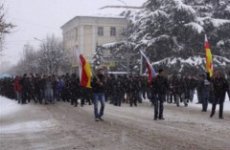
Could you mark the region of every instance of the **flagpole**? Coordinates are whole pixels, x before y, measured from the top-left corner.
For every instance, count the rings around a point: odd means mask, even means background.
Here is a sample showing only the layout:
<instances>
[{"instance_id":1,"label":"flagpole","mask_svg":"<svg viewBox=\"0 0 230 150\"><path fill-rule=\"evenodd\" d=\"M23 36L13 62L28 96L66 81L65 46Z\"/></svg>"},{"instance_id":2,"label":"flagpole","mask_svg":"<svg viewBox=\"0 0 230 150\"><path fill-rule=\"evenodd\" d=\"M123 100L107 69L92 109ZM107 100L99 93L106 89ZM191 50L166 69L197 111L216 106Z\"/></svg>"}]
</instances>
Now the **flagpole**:
<instances>
[{"instance_id":1,"label":"flagpole","mask_svg":"<svg viewBox=\"0 0 230 150\"><path fill-rule=\"evenodd\" d=\"M142 75L143 65L143 57L141 53L140 52L141 58L140 62L141 60L140 65L140 75Z\"/></svg>"}]
</instances>

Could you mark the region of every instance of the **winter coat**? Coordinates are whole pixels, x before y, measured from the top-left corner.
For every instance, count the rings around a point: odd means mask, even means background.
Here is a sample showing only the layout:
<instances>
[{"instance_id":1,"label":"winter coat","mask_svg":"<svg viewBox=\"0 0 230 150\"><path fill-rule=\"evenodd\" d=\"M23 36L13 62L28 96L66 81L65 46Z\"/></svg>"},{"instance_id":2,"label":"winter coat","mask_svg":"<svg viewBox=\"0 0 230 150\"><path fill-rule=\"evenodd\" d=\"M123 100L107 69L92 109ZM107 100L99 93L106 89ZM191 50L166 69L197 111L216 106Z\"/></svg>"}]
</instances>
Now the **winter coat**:
<instances>
[{"instance_id":1,"label":"winter coat","mask_svg":"<svg viewBox=\"0 0 230 150\"><path fill-rule=\"evenodd\" d=\"M182 89L183 83L184 82L180 81L181 80L177 77L173 77L171 80L170 85L170 91L174 94L178 94L182 92L183 88Z\"/></svg>"},{"instance_id":2,"label":"winter coat","mask_svg":"<svg viewBox=\"0 0 230 150\"><path fill-rule=\"evenodd\" d=\"M216 97L225 96L225 93L228 92L229 88L229 86L226 79L219 77L221 78L215 78L211 81L213 82L214 93Z\"/></svg>"},{"instance_id":3,"label":"winter coat","mask_svg":"<svg viewBox=\"0 0 230 150\"><path fill-rule=\"evenodd\" d=\"M105 89L106 85L105 76L101 74L99 74L98 73L97 78L93 78L92 86L93 90L93 93L105 93Z\"/></svg>"},{"instance_id":4,"label":"winter coat","mask_svg":"<svg viewBox=\"0 0 230 150\"><path fill-rule=\"evenodd\" d=\"M22 86L21 86L19 78L16 78L14 82L14 88L15 92L21 92L22 90Z\"/></svg>"},{"instance_id":5,"label":"winter coat","mask_svg":"<svg viewBox=\"0 0 230 150\"><path fill-rule=\"evenodd\" d=\"M156 86L156 90L157 94L164 95L165 95L168 89L168 83L167 78L164 77L160 75L159 74L156 78L155 82Z\"/></svg>"},{"instance_id":6,"label":"winter coat","mask_svg":"<svg viewBox=\"0 0 230 150\"><path fill-rule=\"evenodd\" d=\"M64 80L62 80L62 79L58 81L57 86L57 90L58 92L62 92L62 90L63 90L65 85Z\"/></svg>"},{"instance_id":7,"label":"winter coat","mask_svg":"<svg viewBox=\"0 0 230 150\"><path fill-rule=\"evenodd\" d=\"M52 82L51 80L47 79L45 85L45 90L52 90L53 89Z\"/></svg>"},{"instance_id":8,"label":"winter coat","mask_svg":"<svg viewBox=\"0 0 230 150\"><path fill-rule=\"evenodd\" d=\"M30 87L30 82L28 78L27 77L23 77L21 81L20 82L21 86L22 84L22 91L25 92L29 92L29 90L31 86Z\"/></svg>"},{"instance_id":9,"label":"winter coat","mask_svg":"<svg viewBox=\"0 0 230 150\"><path fill-rule=\"evenodd\" d=\"M75 93L73 94L79 94L80 87L79 82L80 81L76 78L71 78L70 82L70 86L71 94Z\"/></svg>"}]
</instances>

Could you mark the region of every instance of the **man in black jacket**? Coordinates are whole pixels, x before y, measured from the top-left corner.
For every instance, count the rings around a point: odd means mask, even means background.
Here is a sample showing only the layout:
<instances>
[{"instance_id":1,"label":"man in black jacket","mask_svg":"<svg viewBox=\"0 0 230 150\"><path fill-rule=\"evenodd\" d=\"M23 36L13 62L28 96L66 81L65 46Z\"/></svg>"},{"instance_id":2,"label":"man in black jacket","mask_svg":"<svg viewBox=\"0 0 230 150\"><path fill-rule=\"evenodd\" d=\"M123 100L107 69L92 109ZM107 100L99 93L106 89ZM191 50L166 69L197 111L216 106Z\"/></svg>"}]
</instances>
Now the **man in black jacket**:
<instances>
[{"instance_id":1,"label":"man in black jacket","mask_svg":"<svg viewBox=\"0 0 230 150\"><path fill-rule=\"evenodd\" d=\"M138 94L138 85L137 81L136 81L134 76L132 76L129 84L130 96L130 102L129 100L130 104L130 107L134 106L132 105L137 106Z\"/></svg>"},{"instance_id":2,"label":"man in black jacket","mask_svg":"<svg viewBox=\"0 0 230 150\"><path fill-rule=\"evenodd\" d=\"M95 77L94 77L92 82L93 96L94 109L95 121L103 121L102 116L104 115L105 101L105 87L106 83L105 76L104 76L102 71L104 70L98 70L98 71ZM99 101L101 105L99 113L98 111L98 103Z\"/></svg>"},{"instance_id":3,"label":"man in black jacket","mask_svg":"<svg viewBox=\"0 0 230 150\"><path fill-rule=\"evenodd\" d=\"M30 86L29 80L26 73L25 75L24 73L22 80L21 79L22 91L22 104L26 104L28 102L26 101L30 99L29 96L29 86L30 88L29 84Z\"/></svg>"},{"instance_id":4,"label":"man in black jacket","mask_svg":"<svg viewBox=\"0 0 230 150\"><path fill-rule=\"evenodd\" d=\"M226 92L228 92L229 86L226 79L222 76L224 75L219 72L216 72L215 76L212 81L214 90L214 95L215 97L213 101L212 109L210 117L213 117L215 113L216 105L217 104L221 105L219 107L219 118L222 119L223 119L223 108L225 97Z\"/></svg>"},{"instance_id":5,"label":"man in black jacket","mask_svg":"<svg viewBox=\"0 0 230 150\"><path fill-rule=\"evenodd\" d=\"M163 104L165 100L166 93L168 88L168 82L166 77L164 77L164 71L163 69L159 69L158 73L159 73L155 80L155 84L156 88L157 98L155 102L154 103L154 120L161 119L159 120L164 120L163 113L164 108Z\"/></svg>"},{"instance_id":6,"label":"man in black jacket","mask_svg":"<svg viewBox=\"0 0 230 150\"><path fill-rule=\"evenodd\" d=\"M76 108L78 105L78 99L80 95L79 92L80 88L79 84L79 80L77 78L76 74L72 74L70 81L70 88L71 92L70 90L71 98L71 105L74 105Z\"/></svg>"}]
</instances>

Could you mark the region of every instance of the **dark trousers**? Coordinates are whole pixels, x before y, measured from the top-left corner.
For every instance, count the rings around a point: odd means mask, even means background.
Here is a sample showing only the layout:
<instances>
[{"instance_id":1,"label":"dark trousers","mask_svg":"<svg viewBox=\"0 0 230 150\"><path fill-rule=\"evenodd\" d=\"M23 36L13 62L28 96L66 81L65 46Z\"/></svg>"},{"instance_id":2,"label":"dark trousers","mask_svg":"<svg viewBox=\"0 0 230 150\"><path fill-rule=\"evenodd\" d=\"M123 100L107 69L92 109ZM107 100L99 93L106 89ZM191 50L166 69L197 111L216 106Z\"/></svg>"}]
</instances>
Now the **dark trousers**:
<instances>
[{"instance_id":1,"label":"dark trousers","mask_svg":"<svg viewBox=\"0 0 230 150\"><path fill-rule=\"evenodd\" d=\"M63 95L63 100L65 103L65 101L69 102L71 98L71 96L70 89L66 88L64 88L63 93L62 97Z\"/></svg>"},{"instance_id":2,"label":"dark trousers","mask_svg":"<svg viewBox=\"0 0 230 150\"><path fill-rule=\"evenodd\" d=\"M130 105L132 108L133 104L136 106L137 106L137 97L138 99L137 95L139 95L135 93L137 92L134 92L130 94Z\"/></svg>"},{"instance_id":3,"label":"dark trousers","mask_svg":"<svg viewBox=\"0 0 230 150\"><path fill-rule=\"evenodd\" d=\"M36 90L35 95L37 101L41 104L42 104L42 100L43 98L42 94L42 90Z\"/></svg>"},{"instance_id":4,"label":"dark trousers","mask_svg":"<svg viewBox=\"0 0 230 150\"><path fill-rule=\"evenodd\" d=\"M29 100L28 96L28 92L25 90L23 90L22 93L22 104L28 103L27 102L28 98Z\"/></svg>"},{"instance_id":5,"label":"dark trousers","mask_svg":"<svg viewBox=\"0 0 230 150\"><path fill-rule=\"evenodd\" d=\"M124 98L124 94L125 93L121 92L116 93L118 94L117 99L117 106L121 106L121 104Z\"/></svg>"},{"instance_id":6,"label":"dark trousers","mask_svg":"<svg viewBox=\"0 0 230 150\"><path fill-rule=\"evenodd\" d=\"M212 104L212 109L210 117L211 115L211 117L215 114L216 106L218 103L219 105L219 118L223 118L223 109L225 96L221 96L217 95L216 94L215 99Z\"/></svg>"},{"instance_id":7,"label":"dark trousers","mask_svg":"<svg viewBox=\"0 0 230 150\"><path fill-rule=\"evenodd\" d=\"M113 92L112 100L112 104L114 104L116 106L121 106L121 93L119 92L115 92L114 94Z\"/></svg>"},{"instance_id":8,"label":"dark trousers","mask_svg":"<svg viewBox=\"0 0 230 150\"><path fill-rule=\"evenodd\" d=\"M157 102L157 97L155 93L151 93L151 97L150 101L152 104L153 107L156 100Z\"/></svg>"},{"instance_id":9,"label":"dark trousers","mask_svg":"<svg viewBox=\"0 0 230 150\"><path fill-rule=\"evenodd\" d=\"M114 91L111 95L111 97L110 104L117 105L117 101L118 97L117 99L117 93L115 92Z\"/></svg>"},{"instance_id":10,"label":"dark trousers","mask_svg":"<svg viewBox=\"0 0 230 150\"><path fill-rule=\"evenodd\" d=\"M203 94L202 99L203 97L202 104L202 111L206 112L207 110L209 100L210 96L210 92L209 88L205 88L203 92Z\"/></svg>"},{"instance_id":11,"label":"dark trousers","mask_svg":"<svg viewBox=\"0 0 230 150\"><path fill-rule=\"evenodd\" d=\"M146 99L146 97L147 89L145 88L141 88L141 94L144 99Z\"/></svg>"},{"instance_id":12,"label":"dark trousers","mask_svg":"<svg viewBox=\"0 0 230 150\"><path fill-rule=\"evenodd\" d=\"M163 104L165 100L165 95L163 94L158 94L156 100L155 98L154 107L154 118L157 119L157 118L162 119L163 117L163 112L164 108Z\"/></svg>"},{"instance_id":13,"label":"dark trousers","mask_svg":"<svg viewBox=\"0 0 230 150\"><path fill-rule=\"evenodd\" d=\"M79 97L76 91L72 91L71 98L71 105L78 106L78 97Z\"/></svg>"},{"instance_id":14,"label":"dark trousers","mask_svg":"<svg viewBox=\"0 0 230 150\"><path fill-rule=\"evenodd\" d=\"M198 103L202 103L203 99L203 97L202 90L198 89L197 89Z\"/></svg>"},{"instance_id":15,"label":"dark trousers","mask_svg":"<svg viewBox=\"0 0 230 150\"><path fill-rule=\"evenodd\" d=\"M86 101L87 101L89 105L91 105L92 93L91 89L87 88L82 88L81 97L81 106L85 105Z\"/></svg>"}]
</instances>

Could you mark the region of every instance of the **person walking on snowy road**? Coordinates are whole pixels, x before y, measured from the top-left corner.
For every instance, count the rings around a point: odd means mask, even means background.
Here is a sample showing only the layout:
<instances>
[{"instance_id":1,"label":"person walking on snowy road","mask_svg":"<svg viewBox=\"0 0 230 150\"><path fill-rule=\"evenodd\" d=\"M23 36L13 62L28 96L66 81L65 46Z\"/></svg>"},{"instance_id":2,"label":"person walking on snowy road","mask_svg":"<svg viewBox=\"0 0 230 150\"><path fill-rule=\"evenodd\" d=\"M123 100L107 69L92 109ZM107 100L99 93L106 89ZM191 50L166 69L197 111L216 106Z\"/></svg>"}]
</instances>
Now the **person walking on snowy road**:
<instances>
[{"instance_id":1,"label":"person walking on snowy road","mask_svg":"<svg viewBox=\"0 0 230 150\"><path fill-rule=\"evenodd\" d=\"M216 73L212 81L213 83L214 91L214 95L215 97L212 104L212 110L210 116L211 117L213 117L215 113L216 105L217 104L219 104L219 118L222 119L223 119L223 111L224 103L226 92L228 92L229 86L226 79L224 78L223 74L219 73L221 72L216 72Z\"/></svg>"},{"instance_id":2,"label":"person walking on snowy road","mask_svg":"<svg viewBox=\"0 0 230 150\"><path fill-rule=\"evenodd\" d=\"M102 72L104 70L98 70L96 76L97 77L94 77L92 82L93 96L94 109L95 121L103 121L102 116L104 115L105 101L105 87L106 83L105 81L105 77ZM100 110L99 112L98 103L99 101L101 105Z\"/></svg>"},{"instance_id":3,"label":"person walking on snowy road","mask_svg":"<svg viewBox=\"0 0 230 150\"><path fill-rule=\"evenodd\" d=\"M166 77L164 77L164 71L163 69L159 69L158 73L159 73L155 80L156 87L157 99L154 104L154 120L161 119L159 120L164 120L163 113L164 108L163 104L165 100L166 93L168 88L168 82Z\"/></svg>"}]
</instances>

